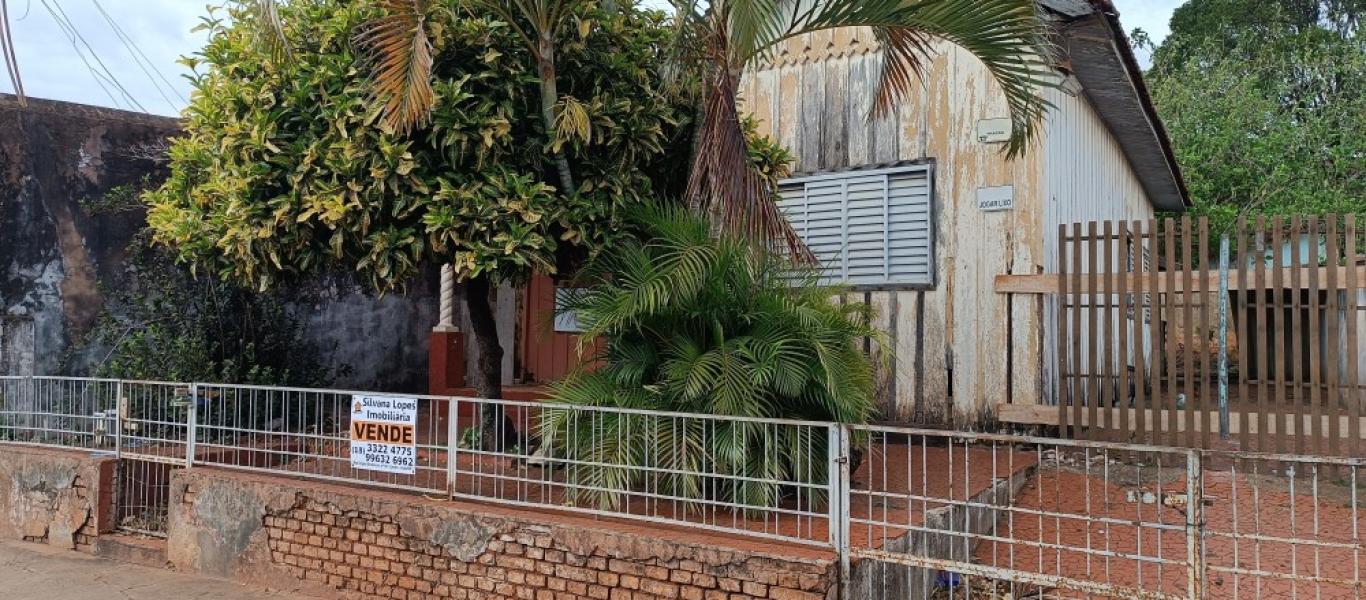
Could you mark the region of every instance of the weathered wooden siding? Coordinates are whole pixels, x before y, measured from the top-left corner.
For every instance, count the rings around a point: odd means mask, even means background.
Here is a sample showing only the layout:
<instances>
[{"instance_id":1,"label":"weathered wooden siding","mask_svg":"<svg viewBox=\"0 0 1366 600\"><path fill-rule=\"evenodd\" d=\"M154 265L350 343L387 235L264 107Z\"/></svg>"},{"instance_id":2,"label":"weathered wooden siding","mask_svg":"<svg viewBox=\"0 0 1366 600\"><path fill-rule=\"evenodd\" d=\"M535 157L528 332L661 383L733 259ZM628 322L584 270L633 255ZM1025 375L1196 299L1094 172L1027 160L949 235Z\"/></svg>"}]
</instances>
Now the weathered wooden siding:
<instances>
[{"instance_id":1,"label":"weathered wooden siding","mask_svg":"<svg viewBox=\"0 0 1366 600\"><path fill-rule=\"evenodd\" d=\"M1050 115L1043 140L1045 221L1043 229L1044 268L1049 272L1058 272L1058 226L1081 222L1115 220L1147 220L1154 216L1154 210L1138 179L1118 144L1083 95L1074 96L1052 89L1048 96L1057 109ZM1057 301L1055 297L1040 294L1044 312L1043 401L1051 404L1056 397ZM1119 265L1099 266L1098 272L1115 271ZM1088 323L1083 323L1079 336L1089 335ZM1150 343L1145 332L1142 341L1146 349Z\"/></svg>"},{"instance_id":2,"label":"weathered wooden siding","mask_svg":"<svg viewBox=\"0 0 1366 600\"><path fill-rule=\"evenodd\" d=\"M1043 400L1046 314L1039 296L1010 296L994 292L995 274L1043 272L1055 242L1047 233L1059 219L1069 219L1075 207L1116 197L1110 178L1121 179L1124 199L1139 191L1118 150L1084 100L1058 93L1046 136L1024 158L1007 162L998 144L980 144L976 132L978 120L1008 116L1003 96L978 60L947 43L925 71L924 83L884 118L868 119L881 54L866 30L849 29L810 35L790 41L766 66L748 72L742 86L742 106L760 121L760 131L772 135L797 156L797 172L828 171L854 166L928 158L936 161L935 189L937 286L928 291L878 291L854 294L851 300L871 302L889 336L890 365L881 397L886 420L970 426L990 417L990 410L998 402L1037 403ZM975 207L978 188L1014 185L1014 211L982 212ZM1096 215L1104 208L1085 207Z\"/></svg>"}]
</instances>

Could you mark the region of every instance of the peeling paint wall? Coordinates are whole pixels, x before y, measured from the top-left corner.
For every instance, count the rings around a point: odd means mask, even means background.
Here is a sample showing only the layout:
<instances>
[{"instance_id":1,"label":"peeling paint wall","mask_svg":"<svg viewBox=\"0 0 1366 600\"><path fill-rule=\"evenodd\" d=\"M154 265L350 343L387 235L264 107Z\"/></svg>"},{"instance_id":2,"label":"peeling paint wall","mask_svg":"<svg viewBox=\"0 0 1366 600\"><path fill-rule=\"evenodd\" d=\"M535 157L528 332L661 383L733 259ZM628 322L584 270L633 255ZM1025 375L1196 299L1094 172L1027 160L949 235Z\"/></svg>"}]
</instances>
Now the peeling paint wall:
<instances>
[{"instance_id":1,"label":"peeling paint wall","mask_svg":"<svg viewBox=\"0 0 1366 600\"><path fill-rule=\"evenodd\" d=\"M117 186L138 184L146 176L159 176L160 166L143 157L145 148L175 134L179 126L174 119L66 103L31 99L23 109L8 96L0 95L0 374L89 374L107 349L74 350L81 339L92 328L110 290L126 285L125 248L145 223L141 210L89 215L81 208L81 200L101 197ZM325 360L350 366L351 373L331 383L335 387L415 392L426 391L428 331L436 321L436 274L412 284L408 293L377 296L345 276L317 277L284 292L287 304L306 324L306 339L322 350Z\"/></svg>"},{"instance_id":2,"label":"peeling paint wall","mask_svg":"<svg viewBox=\"0 0 1366 600\"><path fill-rule=\"evenodd\" d=\"M885 117L869 119L881 54L869 30L852 28L815 33L791 40L774 55L771 64L748 72L741 87L743 108L760 120L759 130L774 137L797 156L796 172L812 172L904 160L933 159L936 165L935 187L937 286L927 291L876 291L856 294L848 300L873 304L881 326L889 332L890 371L884 375L880 398L885 420L972 428L990 419L996 403L1040 404L1052 393L1045 385L1047 315L1041 295L1001 295L994 291L995 275L1043 273L1056 243L1047 233L1061 220L1094 218L1113 207L1127 214L1148 204L1128 164L1084 97L1055 92L1050 99L1060 108L1051 114L1042 136L1023 158L1007 162L998 145L978 141L979 120L1009 117L1003 96L979 60L960 48L941 42L919 85ZM986 212L977 209L978 188L1013 185L1014 210Z\"/></svg>"},{"instance_id":3,"label":"peeling paint wall","mask_svg":"<svg viewBox=\"0 0 1366 600\"><path fill-rule=\"evenodd\" d=\"M683 528L612 522L542 511L523 511L247 473L197 469L176 471L171 486L168 558L178 569L299 591L327 598L554 598L562 600L604 600L610 598L644 598L824 600L834 597L836 562L831 552L700 534Z\"/></svg>"},{"instance_id":4,"label":"peeling paint wall","mask_svg":"<svg viewBox=\"0 0 1366 600\"><path fill-rule=\"evenodd\" d=\"M17 540L45 543L54 547L92 552L99 533L112 530L112 495L114 491L115 460L111 457L96 457L83 452L8 446L0 454L0 539Z\"/></svg>"}]
</instances>

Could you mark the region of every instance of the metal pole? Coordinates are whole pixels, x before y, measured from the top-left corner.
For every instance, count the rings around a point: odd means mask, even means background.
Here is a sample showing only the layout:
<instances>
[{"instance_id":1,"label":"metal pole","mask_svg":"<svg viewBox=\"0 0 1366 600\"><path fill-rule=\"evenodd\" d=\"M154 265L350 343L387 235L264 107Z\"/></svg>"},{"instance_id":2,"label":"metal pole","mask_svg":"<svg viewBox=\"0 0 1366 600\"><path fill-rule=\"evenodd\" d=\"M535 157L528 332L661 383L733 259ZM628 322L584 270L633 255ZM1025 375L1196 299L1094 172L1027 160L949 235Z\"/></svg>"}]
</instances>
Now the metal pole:
<instances>
[{"instance_id":1,"label":"metal pole","mask_svg":"<svg viewBox=\"0 0 1366 600\"><path fill-rule=\"evenodd\" d=\"M1219 346L1218 365L1218 394L1220 435L1222 439L1228 439L1230 432L1228 397L1228 318L1229 268L1230 241L1227 235L1222 235L1220 242L1218 314L1218 342Z\"/></svg>"},{"instance_id":2,"label":"metal pole","mask_svg":"<svg viewBox=\"0 0 1366 600\"><path fill-rule=\"evenodd\" d=\"M449 498L454 498L457 492L457 486L459 439L459 400L451 397L447 402L447 454L446 459L447 493Z\"/></svg>"},{"instance_id":3,"label":"metal pole","mask_svg":"<svg viewBox=\"0 0 1366 600\"><path fill-rule=\"evenodd\" d=\"M1197 450L1188 450L1187 455L1187 482L1186 535L1188 578L1188 596L1190 600L1204 600L1205 575L1203 533L1203 474L1202 453Z\"/></svg>"},{"instance_id":4,"label":"metal pole","mask_svg":"<svg viewBox=\"0 0 1366 600\"><path fill-rule=\"evenodd\" d=\"M844 424L831 424L828 429L829 440L828 445L829 464L828 507L829 531L830 541L837 554L839 563L838 582L841 600L851 600L849 513L848 499L850 471L849 431Z\"/></svg>"},{"instance_id":5,"label":"metal pole","mask_svg":"<svg viewBox=\"0 0 1366 600\"><path fill-rule=\"evenodd\" d=\"M186 468L192 467L195 459L197 430L196 428L197 416L197 407L199 396L197 383L191 383L189 386L189 406L187 411L186 452Z\"/></svg>"},{"instance_id":6,"label":"metal pole","mask_svg":"<svg viewBox=\"0 0 1366 600\"><path fill-rule=\"evenodd\" d=\"M124 407L123 380L119 380L116 385L116 398L114 419L115 455L116 459L121 459L122 455L122 424L124 412ZM107 415L104 422L108 422Z\"/></svg>"}]
</instances>

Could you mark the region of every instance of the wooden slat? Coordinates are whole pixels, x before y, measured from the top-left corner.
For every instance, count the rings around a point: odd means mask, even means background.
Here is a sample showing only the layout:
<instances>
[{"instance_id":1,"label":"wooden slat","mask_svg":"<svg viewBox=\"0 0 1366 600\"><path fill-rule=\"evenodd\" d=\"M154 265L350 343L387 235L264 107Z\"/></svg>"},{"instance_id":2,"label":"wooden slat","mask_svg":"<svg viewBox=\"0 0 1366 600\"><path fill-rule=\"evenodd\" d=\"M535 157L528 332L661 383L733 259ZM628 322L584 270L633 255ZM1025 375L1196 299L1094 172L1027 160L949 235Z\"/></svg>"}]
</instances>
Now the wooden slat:
<instances>
[{"instance_id":1,"label":"wooden slat","mask_svg":"<svg viewBox=\"0 0 1366 600\"><path fill-rule=\"evenodd\" d=\"M1067 407L1070 397L1068 371L1068 350L1075 345L1072 340L1073 331L1069 336L1068 315L1065 305L1067 300L1068 244L1065 240L1067 228L1065 224L1058 224L1058 261L1060 286L1056 311L1057 327L1057 361L1056 374L1058 423L1063 426L1062 434L1066 436Z\"/></svg>"},{"instance_id":2,"label":"wooden slat","mask_svg":"<svg viewBox=\"0 0 1366 600\"><path fill-rule=\"evenodd\" d=\"M1005 294L1060 294L1059 274L999 274L994 277L994 292ZM1196 273L1193 285L1198 285L1202 289L1218 289L1218 269L1209 269ZM1308 289L1309 285L1309 273L1314 270L1306 268L1300 278L1285 277L1283 284L1288 288ZM1358 281L1366 281L1366 265L1345 267L1343 271L1355 272ZM1230 278L1230 291L1251 289L1242 283ZM1320 282L1326 281L1327 267L1319 267L1316 272ZM1123 276L1128 277L1127 286L1133 288L1136 284L1133 280L1143 275L1137 273ZM1170 289L1165 281L1160 281L1156 292L1165 293ZM1186 291L1180 279L1171 291L1179 293ZM1345 282L1338 284L1338 289L1350 289Z\"/></svg>"},{"instance_id":3,"label":"wooden slat","mask_svg":"<svg viewBox=\"0 0 1366 600\"><path fill-rule=\"evenodd\" d=\"M1308 370L1310 414L1314 417L1310 422L1311 430L1307 432L1308 438L1302 446L1296 446L1312 453L1320 453L1326 449L1326 431L1320 427L1320 417L1324 414L1321 402L1320 386L1322 382L1319 344L1321 340L1319 311L1322 307L1319 296L1319 281L1315 273L1316 269L1308 269L1311 283L1306 301L1308 312L1308 325L1301 333L1302 338L1307 338L1309 347ZM1308 236L1304 243L1308 245L1308 255L1299 264L1318 264L1320 223L1318 217L1311 217L1306 224ZM1300 375L1299 382L1302 384L1304 375ZM1303 402L1297 402L1297 406L1303 407Z\"/></svg>"},{"instance_id":4,"label":"wooden slat","mask_svg":"<svg viewBox=\"0 0 1366 600\"><path fill-rule=\"evenodd\" d=\"M1198 291L1194 288L1192 275L1197 263L1193 253L1193 239L1192 222L1188 214L1182 216L1180 233L1182 258L1181 275L1184 281L1183 289L1187 291L1180 294L1183 337L1181 379L1182 385L1178 394L1185 394L1184 408L1186 412L1186 423L1193 417L1197 391L1197 385L1195 381L1196 367L1194 336L1195 324L1191 305L1193 300L1198 297ZM1187 431L1182 446L1191 447L1196 446L1195 432L1193 428Z\"/></svg>"},{"instance_id":5,"label":"wooden slat","mask_svg":"<svg viewBox=\"0 0 1366 600\"><path fill-rule=\"evenodd\" d=\"M1204 415L1212 408L1217 416L1218 408L1217 399L1212 401L1217 393L1218 373L1218 365L1211 362L1211 341L1217 344L1217 339L1213 337L1210 326L1210 302L1201 301L1200 306L1200 342L1198 366L1194 371L1197 378L1195 409L1198 415ZM1212 250L1209 245L1209 223L1207 218L1202 216L1197 220L1199 268L1205 271L1214 270L1217 274L1219 265L1217 261L1211 262ZM1207 449L1211 447L1210 429L1218 427L1207 422L1202 430L1199 446ZM1218 302L1219 288L1217 284L1212 288L1202 285L1200 295L1202 299L1213 299ZM1196 277L1197 282L1207 281L1205 277Z\"/></svg>"},{"instance_id":6,"label":"wooden slat","mask_svg":"<svg viewBox=\"0 0 1366 600\"><path fill-rule=\"evenodd\" d=\"M1355 269L1347 268L1345 274L1346 284L1345 311L1345 327L1346 341L1343 355L1346 362L1346 381L1344 386L1348 413L1350 415L1347 452L1351 456L1361 456L1360 434L1361 398L1358 377L1357 354L1359 350L1357 343L1358 293L1356 286L1366 284L1366 279L1358 278ZM1355 214L1347 214L1344 220L1344 252L1345 262L1348 266L1357 265L1356 223Z\"/></svg>"},{"instance_id":7,"label":"wooden slat","mask_svg":"<svg viewBox=\"0 0 1366 600\"><path fill-rule=\"evenodd\" d=\"M1257 367L1258 424L1256 450L1263 451L1267 450L1273 442L1266 434L1270 418L1271 375L1273 369L1271 355L1267 341L1275 336L1268 336L1267 328L1273 322L1267 308L1270 299L1265 284L1269 281L1265 261L1266 225L1265 218L1259 215L1256 219L1256 235L1254 247L1255 273L1256 286L1254 291Z\"/></svg>"},{"instance_id":8,"label":"wooden slat","mask_svg":"<svg viewBox=\"0 0 1366 600\"><path fill-rule=\"evenodd\" d=\"M1118 360L1119 384L1116 389L1116 403L1122 407L1130 407L1129 386L1130 379L1129 370L1131 355L1128 332L1130 325L1129 314L1131 313L1133 297L1128 293L1124 283L1127 277L1116 277L1118 283L1117 292L1121 304L1118 317ZM1117 225L1118 231L1117 240L1120 256L1114 270L1124 274L1130 269L1132 254L1129 231L1126 222L1120 221ZM1111 424L1116 429L1111 438L1123 442L1131 442L1128 411L1120 411L1118 424Z\"/></svg>"},{"instance_id":9,"label":"wooden slat","mask_svg":"<svg viewBox=\"0 0 1366 600\"><path fill-rule=\"evenodd\" d=\"M1133 221L1132 225L1134 238L1133 253L1134 273L1139 276L1132 279L1135 283L1133 296L1135 305L1134 336L1136 351L1134 379L1133 383L1135 391L1135 407L1146 410L1147 398L1146 387L1148 366L1144 351L1144 341L1146 305L1142 275L1146 269L1143 259L1143 249L1145 245L1146 234L1142 226L1143 221ZM1146 438L1146 428L1143 422L1134 423L1135 434L1133 440L1137 443L1143 443Z\"/></svg>"},{"instance_id":10,"label":"wooden slat","mask_svg":"<svg viewBox=\"0 0 1366 600\"><path fill-rule=\"evenodd\" d=\"M1299 382L1303 376L1302 352L1305 329L1301 309L1301 296L1296 290L1288 296L1289 313L1284 333L1288 341L1287 362L1290 366L1289 374L1283 378L1283 403L1284 413L1288 415L1307 410ZM1287 241L1289 245L1290 274L1296 279L1300 276L1304 258L1303 253L1302 222L1299 215L1291 216L1289 233ZM1298 430L1299 423L1293 423L1293 427L1288 432L1292 439L1287 441L1296 453L1304 453L1305 432Z\"/></svg>"},{"instance_id":11,"label":"wooden slat","mask_svg":"<svg viewBox=\"0 0 1366 600\"><path fill-rule=\"evenodd\" d=\"M1158 221L1151 218L1148 222L1150 264L1148 285L1150 300L1149 330L1151 353L1149 376L1149 406L1155 410L1163 406L1161 385L1164 353L1161 332L1162 310L1162 296L1158 292L1159 274L1162 264ZM1156 443L1160 442L1159 429L1149 426L1145 428L1151 433L1147 442Z\"/></svg>"},{"instance_id":12,"label":"wooden slat","mask_svg":"<svg viewBox=\"0 0 1366 600\"><path fill-rule=\"evenodd\" d=\"M1251 355L1249 351L1253 338L1253 319L1249 318L1252 307L1252 298L1245 292L1233 295L1238 301L1231 304L1237 338L1238 374L1238 405L1241 422L1240 448L1250 448L1250 413L1256 409L1247 382L1251 375ZM1241 216L1237 220L1234 233L1237 245L1236 260L1237 281L1240 285L1239 290L1248 290L1252 283L1249 279L1248 269L1249 257L1247 245L1248 237L1246 218Z\"/></svg>"},{"instance_id":13,"label":"wooden slat","mask_svg":"<svg viewBox=\"0 0 1366 600\"><path fill-rule=\"evenodd\" d=\"M1331 361L1327 369L1325 403L1325 413L1331 417L1328 422L1330 428L1327 434L1325 452L1334 455L1341 455L1342 447L1341 440L1342 432L1338 426L1338 416L1343 414L1340 390L1342 372L1338 357L1343 355L1339 349L1342 340L1340 322L1338 318L1340 306L1337 289L1339 271L1341 266L1338 237L1338 214L1329 214L1326 218L1326 232L1327 278L1325 282L1327 306L1325 316L1328 320L1325 324L1327 336L1326 344L1327 352L1321 359L1326 362Z\"/></svg>"},{"instance_id":14,"label":"wooden slat","mask_svg":"<svg viewBox=\"0 0 1366 600\"><path fill-rule=\"evenodd\" d=\"M1112 221L1103 221L1103 230L1104 238L1098 242L1103 245L1099 252L1094 249L1094 241L1092 253L1094 259L1098 255L1102 263L1093 262L1088 266L1094 279L1099 270L1105 275L1101 278L1101 295L1092 294L1091 319L1093 323L1099 318L1105 319L1091 336L1101 348L1093 347L1090 354L1096 361L1090 369L1097 384L1089 402L1090 406L1091 422L1096 430L1093 439L1104 439L1112 425L1102 418L1097 420L1097 407L1110 406L1110 391L1114 381L1112 369L1113 336L1112 323L1113 312L1110 292L1113 288L1113 266ZM1094 305L1103 302L1103 309Z\"/></svg>"},{"instance_id":15,"label":"wooden slat","mask_svg":"<svg viewBox=\"0 0 1366 600\"><path fill-rule=\"evenodd\" d=\"M1178 262L1174 219L1166 218L1164 224L1165 233L1164 254L1166 279L1169 292L1164 294L1163 327L1162 343L1166 357L1166 388L1160 397L1161 401L1159 406L1169 409L1166 413L1168 419L1164 431L1164 444L1176 446L1179 442L1178 432L1175 425L1176 411L1176 401L1177 388L1176 381L1178 371L1176 363L1177 354L1171 346L1175 333L1173 329L1176 312L1176 296L1175 287Z\"/></svg>"},{"instance_id":16,"label":"wooden slat","mask_svg":"<svg viewBox=\"0 0 1366 600\"><path fill-rule=\"evenodd\" d=\"M1271 318L1269 331L1275 349L1268 353L1271 364L1266 378L1272 382L1274 404L1277 408L1274 414L1283 415L1286 411L1286 397L1284 383L1286 358L1285 354L1284 323L1285 307L1284 296L1281 292L1281 283L1285 271L1284 266L1286 259L1283 232L1283 223L1280 217L1272 217L1272 247L1274 259L1271 265L1273 284L1272 304L1274 308ZM1273 450L1278 453L1284 453L1287 447L1284 432L1277 432Z\"/></svg>"},{"instance_id":17,"label":"wooden slat","mask_svg":"<svg viewBox=\"0 0 1366 600\"><path fill-rule=\"evenodd\" d=\"M1099 311L1096 305L1100 302L1098 271L1097 224L1094 220L1088 223L1088 233L1091 238L1086 244L1087 260L1086 268L1087 280L1089 284L1088 305L1086 312L1088 328L1087 360L1087 392L1086 397L1087 413L1090 417L1087 429L1087 439L1097 439L1095 428L1099 425L1096 416L1096 409L1101 400L1100 385L1101 387L1098 346L1100 342Z\"/></svg>"},{"instance_id":18,"label":"wooden slat","mask_svg":"<svg viewBox=\"0 0 1366 600\"><path fill-rule=\"evenodd\" d=\"M1080 436L1078 428L1081 421L1084 384L1078 377L1082 369L1082 332L1081 307L1082 294L1080 290L1080 275L1083 271L1081 262L1083 253L1079 243L1072 248L1073 267L1071 284L1073 291L1073 302L1072 317L1073 331L1072 382L1072 417L1071 423L1073 436ZM1074 235L1081 236L1082 227L1079 222L1073 225Z\"/></svg>"}]
</instances>

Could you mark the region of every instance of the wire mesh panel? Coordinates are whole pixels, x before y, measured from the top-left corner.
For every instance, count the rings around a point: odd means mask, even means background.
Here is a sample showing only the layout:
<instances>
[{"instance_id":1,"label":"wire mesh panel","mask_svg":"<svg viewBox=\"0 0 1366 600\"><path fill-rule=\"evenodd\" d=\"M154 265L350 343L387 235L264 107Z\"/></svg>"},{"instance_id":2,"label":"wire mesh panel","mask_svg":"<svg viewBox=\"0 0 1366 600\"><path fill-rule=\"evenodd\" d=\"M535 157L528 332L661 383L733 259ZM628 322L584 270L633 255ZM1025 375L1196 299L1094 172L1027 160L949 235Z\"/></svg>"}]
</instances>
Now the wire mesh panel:
<instances>
[{"instance_id":1,"label":"wire mesh panel","mask_svg":"<svg viewBox=\"0 0 1366 600\"><path fill-rule=\"evenodd\" d=\"M154 536L166 536L171 476L174 470L184 467L188 460L187 449L190 436L189 419L192 408L192 384L143 381L123 381L118 387L119 448L120 456L118 487L116 506L116 525L120 530Z\"/></svg>"},{"instance_id":2,"label":"wire mesh panel","mask_svg":"<svg viewBox=\"0 0 1366 600\"><path fill-rule=\"evenodd\" d=\"M448 398L297 388L210 384L197 384L194 463L265 471L444 494L447 490L446 479L447 430L446 421ZM352 416L358 397L412 400L417 404L411 473L389 472L352 467Z\"/></svg>"},{"instance_id":3,"label":"wire mesh panel","mask_svg":"<svg viewBox=\"0 0 1366 600\"><path fill-rule=\"evenodd\" d=\"M601 515L678 524L817 545L829 545L829 424L739 418L625 409L456 398L452 413L451 495L458 497L489 499L515 504L564 508Z\"/></svg>"},{"instance_id":4,"label":"wire mesh panel","mask_svg":"<svg viewBox=\"0 0 1366 600\"><path fill-rule=\"evenodd\" d=\"M850 553L856 559L850 581L853 597L879 599L960 598L1079 598L1083 597L1184 598L1197 586L1198 538L1193 535L1189 469L1194 451L1020 437L871 427L854 429L854 444L866 448L853 473L849 495Z\"/></svg>"},{"instance_id":5,"label":"wire mesh panel","mask_svg":"<svg viewBox=\"0 0 1366 600\"><path fill-rule=\"evenodd\" d=\"M116 398L118 382L113 380L78 378L32 377L7 378L0 379L0 440L25 443L81 448L114 450L116 445Z\"/></svg>"},{"instance_id":6,"label":"wire mesh panel","mask_svg":"<svg viewBox=\"0 0 1366 600\"><path fill-rule=\"evenodd\" d=\"M1243 453L1215 453L1207 456L1202 477L1204 560L1207 569L1206 586L1209 598L1362 598L1366 593L1362 579L1363 529L1366 517L1358 508L1363 460L1298 456L1272 456Z\"/></svg>"}]
</instances>

